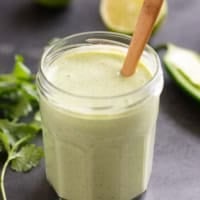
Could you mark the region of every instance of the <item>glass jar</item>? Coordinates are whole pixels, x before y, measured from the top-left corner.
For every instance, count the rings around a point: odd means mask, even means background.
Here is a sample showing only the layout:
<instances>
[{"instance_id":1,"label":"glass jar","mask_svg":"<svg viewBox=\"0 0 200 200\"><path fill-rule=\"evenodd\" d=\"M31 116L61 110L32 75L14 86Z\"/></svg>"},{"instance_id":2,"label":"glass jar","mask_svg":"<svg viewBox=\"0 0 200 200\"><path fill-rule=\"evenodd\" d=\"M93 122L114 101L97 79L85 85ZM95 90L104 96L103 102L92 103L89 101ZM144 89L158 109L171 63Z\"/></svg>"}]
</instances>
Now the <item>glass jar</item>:
<instances>
[{"instance_id":1,"label":"glass jar","mask_svg":"<svg viewBox=\"0 0 200 200\"><path fill-rule=\"evenodd\" d=\"M110 45L114 48L122 47L127 49L131 38L125 35L109 32L87 32L74 35L53 41L51 45L46 48L41 61L41 65L37 77L37 83L40 99L40 104L43 127L43 134L45 153L45 159L47 179L61 198L71 200L120 200L131 199L143 193L147 188L152 168L153 155L155 136L155 130L159 107L159 102L160 96L163 86L163 75L159 58L155 51L148 45L145 48L141 58L142 63L148 68L152 75L151 79L138 89L125 93L121 91L120 95L99 97L78 95L58 87L51 81L49 80L47 71L51 70L53 62L57 59L65 52L73 50L79 47L90 47L97 44Z\"/></svg>"}]
</instances>

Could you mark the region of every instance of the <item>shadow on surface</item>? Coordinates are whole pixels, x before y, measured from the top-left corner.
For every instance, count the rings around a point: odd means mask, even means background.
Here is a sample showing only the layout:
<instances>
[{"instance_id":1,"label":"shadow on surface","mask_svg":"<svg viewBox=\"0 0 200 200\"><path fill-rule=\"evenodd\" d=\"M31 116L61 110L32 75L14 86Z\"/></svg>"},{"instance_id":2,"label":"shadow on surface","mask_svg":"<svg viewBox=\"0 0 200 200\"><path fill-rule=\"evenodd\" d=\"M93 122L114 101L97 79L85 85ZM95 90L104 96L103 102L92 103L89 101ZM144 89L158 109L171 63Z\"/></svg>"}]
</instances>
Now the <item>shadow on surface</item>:
<instances>
[{"instance_id":1,"label":"shadow on surface","mask_svg":"<svg viewBox=\"0 0 200 200\"><path fill-rule=\"evenodd\" d=\"M145 200L145 196L146 192L144 192L144 193L135 198L131 199L134 200ZM50 200L65 200L67 199L63 199L58 197L56 199L54 196L54 199L47 199Z\"/></svg>"},{"instance_id":2,"label":"shadow on surface","mask_svg":"<svg viewBox=\"0 0 200 200\"><path fill-rule=\"evenodd\" d=\"M161 98L161 109L168 115L172 118L180 125L186 129L192 134L200 139L200 122L199 124L200 109L199 104L194 100L186 95L171 81L166 81L164 90L163 91Z\"/></svg>"},{"instance_id":3,"label":"shadow on surface","mask_svg":"<svg viewBox=\"0 0 200 200\"><path fill-rule=\"evenodd\" d=\"M42 200L58 200L57 194L55 193L53 189L49 184L46 179L47 178L43 179L43 181L38 183L37 188L35 186L34 190L31 191L32 193L29 199L30 200L37 200L35 199L39 200L41 199Z\"/></svg>"},{"instance_id":4,"label":"shadow on surface","mask_svg":"<svg viewBox=\"0 0 200 200\"><path fill-rule=\"evenodd\" d=\"M144 193L135 198L131 199L134 200L145 200L146 192L144 192Z\"/></svg>"},{"instance_id":5,"label":"shadow on surface","mask_svg":"<svg viewBox=\"0 0 200 200\"><path fill-rule=\"evenodd\" d=\"M34 27L38 29L38 28L42 28L51 26L51 24L55 26L55 21L59 20L63 15L67 13L69 6L63 8L59 8L55 9L43 7L33 3L34 2L29 2L31 3L23 4L22 4L16 8L14 14L13 19L16 26L19 25L21 29L22 28L23 28L31 26L31 29L35 30L32 28Z\"/></svg>"}]
</instances>

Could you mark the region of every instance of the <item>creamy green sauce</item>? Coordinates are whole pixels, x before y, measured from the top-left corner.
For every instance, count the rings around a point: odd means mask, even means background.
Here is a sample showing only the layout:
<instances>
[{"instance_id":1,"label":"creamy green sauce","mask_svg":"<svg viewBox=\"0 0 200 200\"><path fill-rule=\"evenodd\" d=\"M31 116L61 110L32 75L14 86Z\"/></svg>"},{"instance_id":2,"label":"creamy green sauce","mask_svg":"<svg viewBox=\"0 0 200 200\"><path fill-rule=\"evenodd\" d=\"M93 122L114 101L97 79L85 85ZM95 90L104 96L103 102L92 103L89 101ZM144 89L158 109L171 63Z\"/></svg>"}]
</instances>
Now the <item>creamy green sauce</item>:
<instances>
[{"instance_id":1,"label":"creamy green sauce","mask_svg":"<svg viewBox=\"0 0 200 200\"><path fill-rule=\"evenodd\" d=\"M78 107L78 102L72 102L60 93L56 98L60 101L59 106L54 104L50 99L41 96L41 111L43 123L46 168L47 178L60 197L67 200L130 200L146 190L151 171L155 131L155 123L157 118L159 97L154 95L144 102L131 109L128 113L122 114L107 113L100 118L95 115L87 115L87 117L83 117L84 113L73 115L65 109L66 105L74 105ZM106 45L95 45L88 47L83 47L68 51L59 56L45 71L48 80L57 87L74 95L98 97L122 95L134 91L141 87L151 79L151 74L144 65L139 64L135 75L128 78L123 77L119 74L126 52L125 48L114 47ZM93 103L91 99L88 105Z\"/></svg>"},{"instance_id":2,"label":"creamy green sauce","mask_svg":"<svg viewBox=\"0 0 200 200\"><path fill-rule=\"evenodd\" d=\"M145 66L141 64L138 65L135 75L127 78L120 75L120 71L122 67L125 57L126 53L126 49L121 47L117 47L113 48L112 46L104 45L98 45L96 46L79 48L65 53L57 59L52 65L48 72L48 77L51 82L58 87L66 91L76 95L87 96L99 97L108 96L113 96L120 95L131 92L137 89L146 83L152 77L151 74Z\"/></svg>"}]
</instances>

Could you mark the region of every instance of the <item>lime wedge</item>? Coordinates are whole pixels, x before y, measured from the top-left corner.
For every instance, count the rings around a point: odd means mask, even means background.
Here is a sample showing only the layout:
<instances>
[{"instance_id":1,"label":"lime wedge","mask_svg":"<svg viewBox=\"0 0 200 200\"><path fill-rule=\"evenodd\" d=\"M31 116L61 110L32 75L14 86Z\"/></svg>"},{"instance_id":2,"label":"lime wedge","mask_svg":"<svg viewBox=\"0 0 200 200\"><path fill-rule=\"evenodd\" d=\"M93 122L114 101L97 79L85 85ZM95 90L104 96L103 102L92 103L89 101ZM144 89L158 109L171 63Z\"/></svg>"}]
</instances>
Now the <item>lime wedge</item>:
<instances>
[{"instance_id":1,"label":"lime wedge","mask_svg":"<svg viewBox=\"0 0 200 200\"><path fill-rule=\"evenodd\" d=\"M110 29L114 31L120 32L128 34L132 34L134 31L135 25L142 6L144 0L101 0L100 5L100 14L103 21L106 26ZM154 31L158 29L161 23L165 17L167 13L167 1L165 0L161 9L160 13L154 26Z\"/></svg>"},{"instance_id":2,"label":"lime wedge","mask_svg":"<svg viewBox=\"0 0 200 200\"><path fill-rule=\"evenodd\" d=\"M188 95L200 101L200 56L195 52L191 50L183 48L178 47L172 44L168 44L167 47L167 51L165 55L163 60L166 67L167 71L169 74L175 81L180 88Z\"/></svg>"},{"instance_id":3,"label":"lime wedge","mask_svg":"<svg viewBox=\"0 0 200 200\"><path fill-rule=\"evenodd\" d=\"M54 8L62 7L66 6L69 2L71 0L35 0L36 2L37 3L43 6Z\"/></svg>"}]
</instances>

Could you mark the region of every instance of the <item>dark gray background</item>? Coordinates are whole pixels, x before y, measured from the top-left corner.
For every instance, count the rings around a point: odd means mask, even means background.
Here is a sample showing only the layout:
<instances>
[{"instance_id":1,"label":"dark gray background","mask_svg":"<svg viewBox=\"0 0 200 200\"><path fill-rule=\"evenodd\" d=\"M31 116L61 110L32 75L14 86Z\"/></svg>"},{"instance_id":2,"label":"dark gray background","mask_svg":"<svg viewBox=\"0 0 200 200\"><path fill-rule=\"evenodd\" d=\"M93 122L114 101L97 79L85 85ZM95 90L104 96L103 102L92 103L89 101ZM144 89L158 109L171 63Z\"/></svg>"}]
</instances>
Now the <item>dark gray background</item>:
<instances>
[{"instance_id":1,"label":"dark gray background","mask_svg":"<svg viewBox=\"0 0 200 200\"><path fill-rule=\"evenodd\" d=\"M165 85L161 100L160 115L159 115L155 153L154 166L149 188L147 193L141 198L145 200L196 200L200 199L200 112L199 105L194 103L179 91L167 75L165 75ZM4 1L0 1L0 72L7 72L11 70L13 62L13 56L17 53L24 55L26 62L35 73L37 68L43 48L52 37L61 37L78 32L94 30L106 30L99 16L98 9L99 0L72 0L71 5L66 10L54 12L38 8L31 3L31 0L8 0ZM169 14L164 25L150 42L155 45L167 42L172 42L185 47L200 51L200 22L199 18L200 6L200 0L168 0L169 6ZM44 167L44 162L37 168L27 174L19 174L9 171L6 177L6 187L9 200L55 200L56 196L48 184L45 178Z\"/></svg>"}]
</instances>

